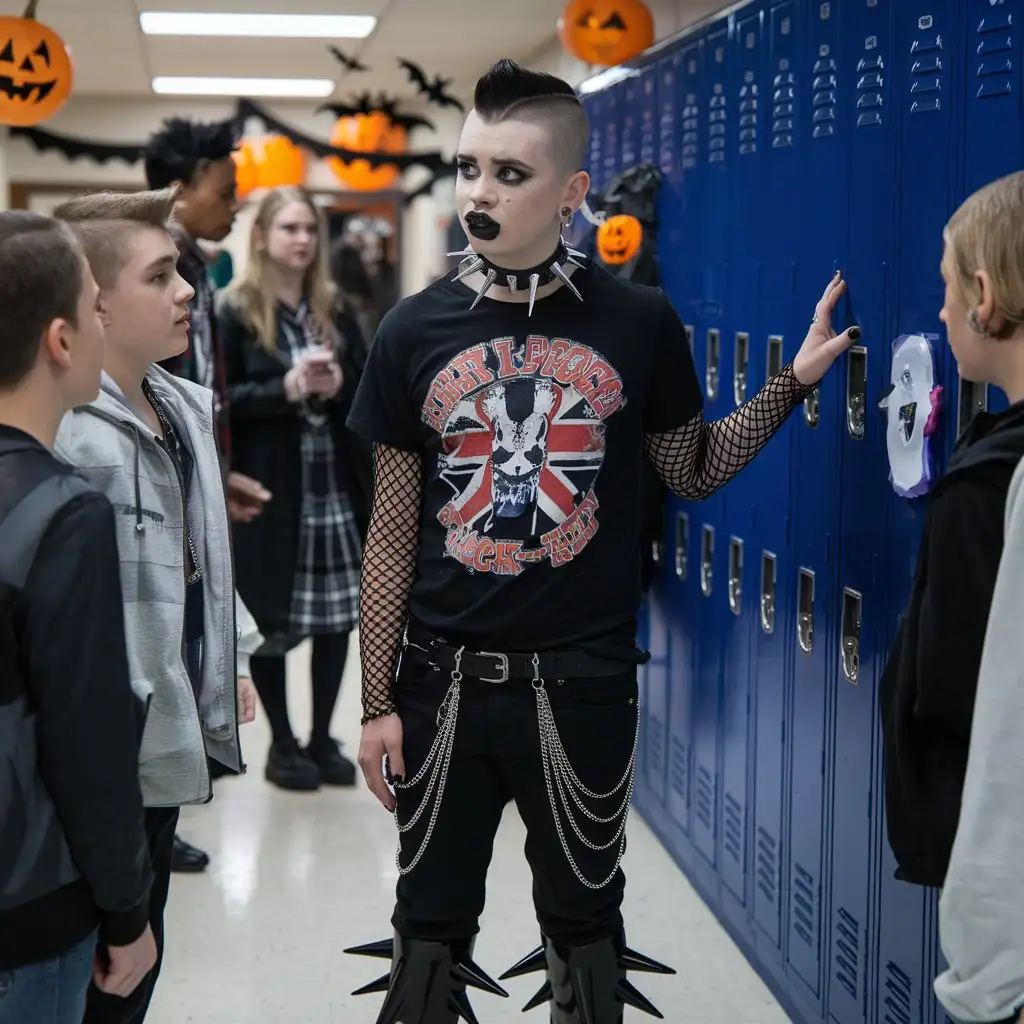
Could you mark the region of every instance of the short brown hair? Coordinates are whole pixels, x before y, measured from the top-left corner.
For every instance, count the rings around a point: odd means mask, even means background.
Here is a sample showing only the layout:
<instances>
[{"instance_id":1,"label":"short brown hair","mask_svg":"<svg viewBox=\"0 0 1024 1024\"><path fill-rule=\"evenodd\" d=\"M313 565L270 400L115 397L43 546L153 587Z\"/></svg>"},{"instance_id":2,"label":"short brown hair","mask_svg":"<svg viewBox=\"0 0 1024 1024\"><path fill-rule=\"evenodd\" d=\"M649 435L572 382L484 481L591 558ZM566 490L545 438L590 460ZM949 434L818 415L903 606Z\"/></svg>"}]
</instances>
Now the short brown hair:
<instances>
[{"instance_id":1,"label":"short brown hair","mask_svg":"<svg viewBox=\"0 0 1024 1024\"><path fill-rule=\"evenodd\" d=\"M970 195L950 218L945 231L945 238L948 248L948 266L952 281L968 308L976 306L980 298L975 278L977 271L985 270L992 281L997 309L1004 321L1004 327L995 335L1005 339L1024 323L1024 172L1016 172L992 182Z\"/></svg>"},{"instance_id":2,"label":"short brown hair","mask_svg":"<svg viewBox=\"0 0 1024 1024\"><path fill-rule=\"evenodd\" d=\"M113 288L129 257L127 242L138 227L153 227L172 232L174 228L173 213L178 194L178 187L128 193L105 191L80 196L59 205L54 212L54 216L70 225L81 241L97 283L104 289Z\"/></svg>"},{"instance_id":3,"label":"short brown hair","mask_svg":"<svg viewBox=\"0 0 1024 1024\"><path fill-rule=\"evenodd\" d=\"M77 309L83 286L83 253L80 243L68 227L51 217L26 211L0 212L0 389L9 390L21 383L35 367L42 335L54 320L63 319L77 327Z\"/></svg>"}]
</instances>

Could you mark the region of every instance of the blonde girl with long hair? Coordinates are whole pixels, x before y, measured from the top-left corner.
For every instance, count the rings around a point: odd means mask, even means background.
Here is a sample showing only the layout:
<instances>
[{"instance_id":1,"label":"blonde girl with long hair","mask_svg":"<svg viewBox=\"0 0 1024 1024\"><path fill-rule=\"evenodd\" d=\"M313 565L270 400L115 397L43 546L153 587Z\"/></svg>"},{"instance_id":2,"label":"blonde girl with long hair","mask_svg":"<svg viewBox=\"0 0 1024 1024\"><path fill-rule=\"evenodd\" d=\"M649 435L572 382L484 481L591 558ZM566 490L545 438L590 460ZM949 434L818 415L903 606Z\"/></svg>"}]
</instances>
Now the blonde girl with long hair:
<instances>
[{"instance_id":1,"label":"blonde girl with long hair","mask_svg":"<svg viewBox=\"0 0 1024 1024\"><path fill-rule=\"evenodd\" d=\"M328 732L348 652L349 635L356 624L362 533L366 515L364 452L344 424L361 368L355 355L364 349L354 320L348 315L326 270L324 217L303 189L282 187L266 194L255 213L247 265L222 295L217 324L225 348L232 442L232 468L260 480L272 495L260 516L234 526L238 589L267 640L252 661L252 676L274 735L264 774L269 781L285 789L312 790L323 784L353 785L356 769ZM308 743L301 747L292 728L286 702L285 654L308 636L312 638L312 727Z\"/></svg>"}]
</instances>

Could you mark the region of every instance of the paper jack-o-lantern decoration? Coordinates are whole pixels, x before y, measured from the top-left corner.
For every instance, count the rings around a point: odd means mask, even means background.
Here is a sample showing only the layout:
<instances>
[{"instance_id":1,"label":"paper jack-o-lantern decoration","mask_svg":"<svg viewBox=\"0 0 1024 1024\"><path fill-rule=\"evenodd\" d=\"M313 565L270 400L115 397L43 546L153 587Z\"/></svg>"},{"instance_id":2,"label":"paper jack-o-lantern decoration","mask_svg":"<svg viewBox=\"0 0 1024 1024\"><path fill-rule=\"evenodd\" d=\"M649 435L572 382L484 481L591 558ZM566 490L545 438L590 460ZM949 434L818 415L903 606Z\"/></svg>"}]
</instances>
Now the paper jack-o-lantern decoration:
<instances>
[{"instance_id":1,"label":"paper jack-o-lantern decoration","mask_svg":"<svg viewBox=\"0 0 1024 1024\"><path fill-rule=\"evenodd\" d=\"M304 182L306 173L306 160L302 150L284 136L274 135L264 139L245 140L233 155L236 166L236 193L243 199L256 190L300 185Z\"/></svg>"},{"instance_id":2,"label":"paper jack-o-lantern decoration","mask_svg":"<svg viewBox=\"0 0 1024 1024\"><path fill-rule=\"evenodd\" d=\"M641 0L570 0L558 21L558 33L564 49L579 59L591 64L614 66L632 59L655 42L654 22L650 11Z\"/></svg>"},{"instance_id":3,"label":"paper jack-o-lantern decoration","mask_svg":"<svg viewBox=\"0 0 1024 1024\"><path fill-rule=\"evenodd\" d=\"M34 126L48 119L63 106L71 92L74 78L70 53L63 41L54 31L34 18L34 2L24 17L0 17L0 124L22 127Z\"/></svg>"},{"instance_id":4,"label":"paper jack-o-lantern decoration","mask_svg":"<svg viewBox=\"0 0 1024 1024\"><path fill-rule=\"evenodd\" d=\"M597 234L597 252L601 259L608 265L624 265L636 255L642 242L643 233L641 224L636 218L628 215L617 215L607 219L599 228Z\"/></svg>"},{"instance_id":5,"label":"paper jack-o-lantern decoration","mask_svg":"<svg viewBox=\"0 0 1024 1024\"><path fill-rule=\"evenodd\" d=\"M339 118L330 134L330 144L355 152L403 154L407 151L408 133L403 125L394 123L389 113L382 110L373 110ZM378 191L390 188L400 177L401 171L396 165L384 164L375 167L365 160L345 162L336 157L329 157L328 162L335 176L351 189L362 191Z\"/></svg>"}]
</instances>

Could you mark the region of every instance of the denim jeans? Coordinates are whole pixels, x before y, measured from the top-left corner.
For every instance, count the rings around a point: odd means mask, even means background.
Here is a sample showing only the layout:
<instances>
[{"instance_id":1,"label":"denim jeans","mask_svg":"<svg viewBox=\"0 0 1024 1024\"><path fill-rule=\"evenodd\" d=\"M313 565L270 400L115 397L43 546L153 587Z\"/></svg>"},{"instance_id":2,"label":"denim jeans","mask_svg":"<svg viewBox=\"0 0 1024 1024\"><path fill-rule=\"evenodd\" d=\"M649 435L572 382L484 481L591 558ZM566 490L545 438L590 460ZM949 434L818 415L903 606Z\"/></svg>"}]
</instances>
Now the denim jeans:
<instances>
[{"instance_id":1,"label":"denim jeans","mask_svg":"<svg viewBox=\"0 0 1024 1024\"><path fill-rule=\"evenodd\" d=\"M86 995L92 974L97 937L94 932L84 941L67 952L49 960L8 971L0 971L0 1024L81 1024L86 1002Z\"/></svg>"}]
</instances>

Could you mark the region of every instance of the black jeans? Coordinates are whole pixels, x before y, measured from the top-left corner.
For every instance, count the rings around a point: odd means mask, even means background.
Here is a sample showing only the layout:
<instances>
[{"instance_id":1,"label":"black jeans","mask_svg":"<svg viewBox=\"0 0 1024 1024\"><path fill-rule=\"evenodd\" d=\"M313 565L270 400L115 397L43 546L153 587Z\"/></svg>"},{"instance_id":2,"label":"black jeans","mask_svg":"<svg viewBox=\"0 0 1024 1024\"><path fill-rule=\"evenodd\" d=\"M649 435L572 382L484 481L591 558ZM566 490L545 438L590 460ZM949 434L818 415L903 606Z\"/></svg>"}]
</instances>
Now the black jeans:
<instances>
[{"instance_id":1,"label":"black jeans","mask_svg":"<svg viewBox=\"0 0 1024 1024\"><path fill-rule=\"evenodd\" d=\"M150 894L150 922L157 948L157 962L151 971L130 996L124 999L101 992L94 984L90 984L83 1024L140 1024L145 1019L162 963L164 940L163 918L169 890L174 837L179 815L179 808L148 808L145 813L145 823L154 878Z\"/></svg>"},{"instance_id":2,"label":"black jeans","mask_svg":"<svg viewBox=\"0 0 1024 1024\"><path fill-rule=\"evenodd\" d=\"M620 843L596 852L582 844L567 819L556 788L555 795L566 842L583 876L596 885L611 880L597 889L583 885L570 865L557 832L542 760L536 695L530 679L491 684L467 677L462 680L454 747L439 811L429 843L418 865L399 879L393 925L402 935L423 940L445 940L475 936L484 906L486 877L495 836L505 805L513 799L527 828L526 855L532 871L535 912L543 934L566 945L583 945L617 934L622 927L621 904L626 880L621 868L614 870ZM603 678L548 680L545 687L567 758L582 784L595 793L606 793L620 782L633 752L637 722L637 671L633 666L624 673ZM395 691L404 733L405 780L410 782L423 765L438 732L438 713L451 683L451 672L432 668L422 650L405 649ZM411 830L402 835L401 866L406 867L421 847L433 810L433 800ZM622 820L595 825L570 801L574 817L591 843L603 846L614 837ZM415 788L398 790L398 822L404 826L420 806L431 772ZM628 784L603 802L583 798L585 806L600 817L612 816L628 793Z\"/></svg>"}]
</instances>

